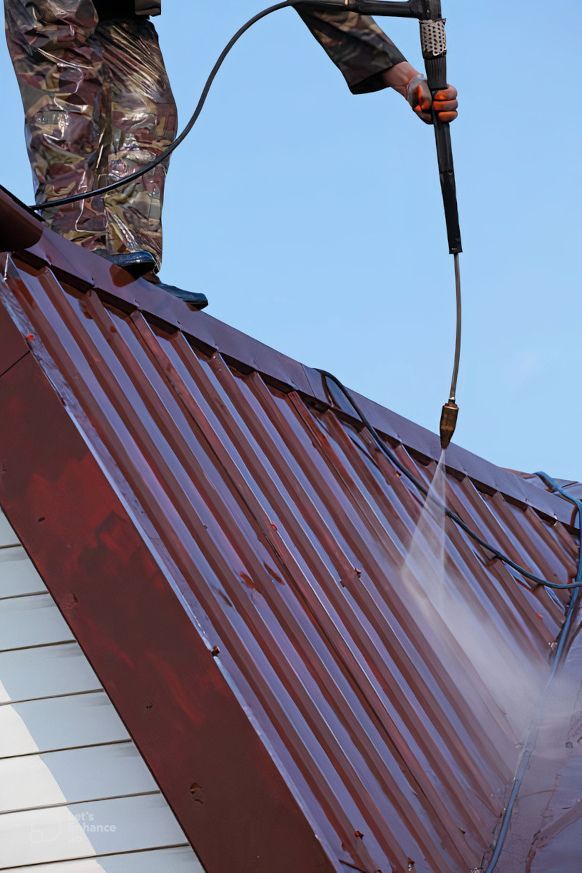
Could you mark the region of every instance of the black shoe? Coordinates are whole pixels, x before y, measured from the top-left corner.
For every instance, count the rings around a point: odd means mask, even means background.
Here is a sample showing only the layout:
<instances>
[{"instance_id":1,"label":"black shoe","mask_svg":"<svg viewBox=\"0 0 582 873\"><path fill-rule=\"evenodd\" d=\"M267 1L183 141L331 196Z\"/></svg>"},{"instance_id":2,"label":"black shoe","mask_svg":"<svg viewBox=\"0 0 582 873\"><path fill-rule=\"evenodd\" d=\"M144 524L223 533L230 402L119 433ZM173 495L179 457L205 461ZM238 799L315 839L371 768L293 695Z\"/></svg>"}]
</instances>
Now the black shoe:
<instances>
[{"instance_id":1,"label":"black shoe","mask_svg":"<svg viewBox=\"0 0 582 873\"><path fill-rule=\"evenodd\" d=\"M172 296L185 302L199 310L206 308L209 302L205 294L198 292L192 292L161 282L158 277L156 275L144 277L156 287Z\"/></svg>"},{"instance_id":2,"label":"black shoe","mask_svg":"<svg viewBox=\"0 0 582 873\"><path fill-rule=\"evenodd\" d=\"M148 273L156 269L157 265L156 259L150 252L144 251L137 251L137 252L117 254L107 254L105 257L114 264L124 269L136 278L144 276Z\"/></svg>"}]
</instances>

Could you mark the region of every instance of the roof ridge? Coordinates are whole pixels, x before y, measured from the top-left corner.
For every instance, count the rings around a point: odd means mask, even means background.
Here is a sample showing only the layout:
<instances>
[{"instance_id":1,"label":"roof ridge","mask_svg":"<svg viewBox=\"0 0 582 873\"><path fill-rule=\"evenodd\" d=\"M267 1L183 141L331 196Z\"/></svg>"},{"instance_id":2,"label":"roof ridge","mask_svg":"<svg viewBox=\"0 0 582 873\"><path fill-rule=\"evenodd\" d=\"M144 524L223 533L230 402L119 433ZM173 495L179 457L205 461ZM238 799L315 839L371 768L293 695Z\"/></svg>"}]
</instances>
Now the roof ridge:
<instances>
[{"instance_id":1,"label":"roof ridge","mask_svg":"<svg viewBox=\"0 0 582 873\"><path fill-rule=\"evenodd\" d=\"M36 221L43 235L31 248L17 253L17 258L38 267L49 266L58 278L80 291L94 290L107 302L127 311L137 310L157 321L182 331L197 345L219 353L244 369L254 370L273 382L297 392L321 405L339 410L354 421L359 421L343 397L326 389L325 381L319 370L309 367L203 312L198 312L142 279L134 280L127 272L51 231L11 194L0 185L0 210L13 212L16 218ZM520 474L498 466L459 446L453 445L447 450L447 467L450 472L469 477L474 483L566 524L572 527L572 515L569 505L561 497L541 488ZM440 457L441 449L438 436L419 425L356 392L352 392L375 428L385 436L412 451L436 461ZM0 234L0 251L3 242Z\"/></svg>"}]
</instances>

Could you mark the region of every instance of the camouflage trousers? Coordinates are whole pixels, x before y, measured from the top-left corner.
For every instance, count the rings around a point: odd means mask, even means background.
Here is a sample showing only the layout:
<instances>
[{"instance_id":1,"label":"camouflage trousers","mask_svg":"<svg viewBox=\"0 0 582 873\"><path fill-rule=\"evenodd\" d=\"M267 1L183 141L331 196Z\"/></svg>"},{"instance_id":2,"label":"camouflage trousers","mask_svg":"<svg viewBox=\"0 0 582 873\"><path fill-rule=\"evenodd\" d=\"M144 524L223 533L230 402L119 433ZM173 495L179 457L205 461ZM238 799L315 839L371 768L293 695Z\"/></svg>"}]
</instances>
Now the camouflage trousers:
<instances>
[{"instance_id":1,"label":"camouflage trousers","mask_svg":"<svg viewBox=\"0 0 582 873\"><path fill-rule=\"evenodd\" d=\"M124 176L141 167L160 154L176 138L177 112L154 26L147 19L129 18L100 22L92 0L5 0L5 16L8 46L17 76L25 110L28 153L35 178L37 202L88 191ZM43 213L50 227L63 236L93 251L112 254L145 250L152 253L160 267L162 255L162 206L167 167L161 166L145 177L112 193Z\"/></svg>"}]
</instances>

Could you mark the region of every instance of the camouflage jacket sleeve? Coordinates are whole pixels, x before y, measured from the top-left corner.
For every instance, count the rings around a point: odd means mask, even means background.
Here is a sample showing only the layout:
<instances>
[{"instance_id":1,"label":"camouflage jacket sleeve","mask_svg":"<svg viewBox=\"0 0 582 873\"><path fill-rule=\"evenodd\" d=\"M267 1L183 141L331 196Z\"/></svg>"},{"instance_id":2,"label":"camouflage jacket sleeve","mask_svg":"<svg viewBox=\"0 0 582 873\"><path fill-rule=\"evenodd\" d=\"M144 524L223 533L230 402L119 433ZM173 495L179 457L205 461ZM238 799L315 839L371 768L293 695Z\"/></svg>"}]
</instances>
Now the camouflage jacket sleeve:
<instances>
[{"instance_id":1,"label":"camouflage jacket sleeve","mask_svg":"<svg viewBox=\"0 0 582 873\"><path fill-rule=\"evenodd\" d=\"M332 60L343 74L352 93L358 94L380 90L386 86L382 78L382 73L406 59L371 17L348 11L302 11L297 9L298 13Z\"/></svg>"}]
</instances>

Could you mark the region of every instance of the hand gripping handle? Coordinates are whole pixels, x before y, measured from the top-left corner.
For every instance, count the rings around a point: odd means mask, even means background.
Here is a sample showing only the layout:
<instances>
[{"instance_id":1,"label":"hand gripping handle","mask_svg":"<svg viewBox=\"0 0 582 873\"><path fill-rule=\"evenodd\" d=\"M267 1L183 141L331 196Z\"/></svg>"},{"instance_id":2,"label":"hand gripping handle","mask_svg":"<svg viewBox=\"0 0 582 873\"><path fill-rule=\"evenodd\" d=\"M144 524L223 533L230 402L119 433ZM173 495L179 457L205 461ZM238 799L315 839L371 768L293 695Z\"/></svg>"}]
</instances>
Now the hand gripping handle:
<instances>
[{"instance_id":1,"label":"hand gripping handle","mask_svg":"<svg viewBox=\"0 0 582 873\"><path fill-rule=\"evenodd\" d=\"M458 254L462 252L462 241L460 227L450 125L438 121L435 114L434 123L440 177L446 220L450 254ZM422 50L426 68L428 86L433 94L447 87L447 49L445 19L425 20L420 21Z\"/></svg>"}]
</instances>

